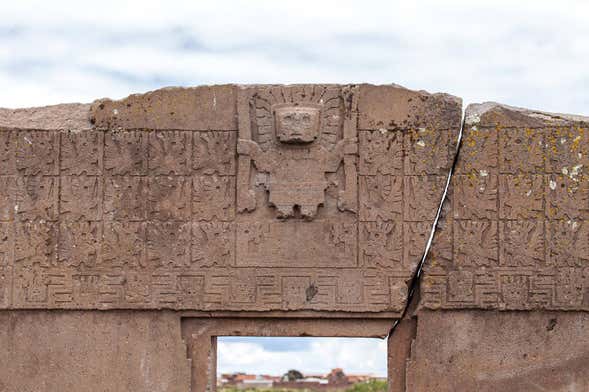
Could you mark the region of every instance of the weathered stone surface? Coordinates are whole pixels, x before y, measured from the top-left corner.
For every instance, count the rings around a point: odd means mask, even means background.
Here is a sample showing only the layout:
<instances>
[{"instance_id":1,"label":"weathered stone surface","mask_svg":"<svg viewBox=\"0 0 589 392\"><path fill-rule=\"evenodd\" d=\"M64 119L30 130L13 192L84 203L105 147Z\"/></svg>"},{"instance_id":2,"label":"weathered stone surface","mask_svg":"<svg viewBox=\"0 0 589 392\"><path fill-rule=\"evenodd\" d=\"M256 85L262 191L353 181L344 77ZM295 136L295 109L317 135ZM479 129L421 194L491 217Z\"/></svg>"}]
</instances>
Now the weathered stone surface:
<instances>
[{"instance_id":1,"label":"weathered stone surface","mask_svg":"<svg viewBox=\"0 0 589 392\"><path fill-rule=\"evenodd\" d=\"M408 364L406 391L416 392L437 391L442 392L465 391L495 392L546 391L564 392L589 390L589 375L586 370L589 359L589 314L576 312L491 312L471 310L442 312L420 311L417 324L417 332L412 348L411 358Z\"/></svg>"},{"instance_id":2,"label":"weathered stone surface","mask_svg":"<svg viewBox=\"0 0 589 392\"><path fill-rule=\"evenodd\" d=\"M291 85L258 85L164 89L118 101L102 100L93 104L89 115L96 128L80 130L23 130L13 121L16 130L2 131L3 157L0 177L7 187L1 192L0 218L7 231L17 235L3 241L3 308L128 309L166 308L200 310L305 310L401 313L406 301L407 283L421 257L453 158L460 117L460 101L454 97L416 92L391 86Z\"/></svg>"},{"instance_id":3,"label":"weathered stone surface","mask_svg":"<svg viewBox=\"0 0 589 392\"><path fill-rule=\"evenodd\" d=\"M406 305L409 282L423 253L454 155L461 116L460 99L446 95L412 91L396 86L343 85L231 85L164 89L116 101L101 100L91 104L0 111L0 364L0 392L37 390L202 391L214 381L216 335L311 336L384 336ZM587 330L589 303L589 120L583 117L543 113L484 103L467 108L463 146L422 279L417 319L404 319L389 342L389 385L409 391L588 390L586 371L589 353ZM538 312L485 312L481 310L542 310Z\"/></svg>"},{"instance_id":4,"label":"weathered stone surface","mask_svg":"<svg viewBox=\"0 0 589 392\"><path fill-rule=\"evenodd\" d=\"M0 313L0 391L36 391L51 392L74 391L86 392L105 391L119 392L132 391L185 392L190 390L190 364L186 355L186 348L181 337L180 320L175 314L167 312L76 312L17 311Z\"/></svg>"},{"instance_id":5,"label":"weathered stone surface","mask_svg":"<svg viewBox=\"0 0 589 392\"><path fill-rule=\"evenodd\" d=\"M461 150L442 217L441 227L434 241L422 285L422 305L432 309L474 308L497 309L550 309L589 310L589 119L578 116L550 114L509 107L497 104L483 104L468 106Z\"/></svg>"},{"instance_id":6,"label":"weathered stone surface","mask_svg":"<svg viewBox=\"0 0 589 392\"><path fill-rule=\"evenodd\" d=\"M62 104L43 107L11 109L0 108L0 130L14 130L18 129L43 130L88 130L93 127L88 118L90 108L90 104L76 104Z\"/></svg>"},{"instance_id":7,"label":"weathered stone surface","mask_svg":"<svg viewBox=\"0 0 589 392\"><path fill-rule=\"evenodd\" d=\"M166 88L142 94L135 94L121 100L115 101L108 99L97 100L91 106L89 120L99 129L126 129L177 130L237 130L237 122L235 93L236 85L218 85L216 86L203 86L188 88Z\"/></svg>"},{"instance_id":8,"label":"weathered stone surface","mask_svg":"<svg viewBox=\"0 0 589 392\"><path fill-rule=\"evenodd\" d=\"M397 85L380 86L368 85L360 85L358 102L359 114L358 128L362 130L384 129L393 130L398 129L415 130L421 128L438 130L443 129L453 130L460 127L462 108L462 99L444 93L430 94L424 91L412 91Z\"/></svg>"}]
</instances>

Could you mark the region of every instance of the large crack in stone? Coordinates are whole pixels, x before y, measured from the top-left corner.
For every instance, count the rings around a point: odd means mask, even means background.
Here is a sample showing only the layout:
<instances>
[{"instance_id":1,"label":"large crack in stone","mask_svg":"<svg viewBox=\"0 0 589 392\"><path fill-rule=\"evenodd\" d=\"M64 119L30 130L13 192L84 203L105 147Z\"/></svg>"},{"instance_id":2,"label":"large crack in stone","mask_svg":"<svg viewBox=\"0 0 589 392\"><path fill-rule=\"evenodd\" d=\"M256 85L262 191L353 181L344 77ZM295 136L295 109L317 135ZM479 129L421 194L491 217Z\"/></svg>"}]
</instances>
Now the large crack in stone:
<instances>
[{"instance_id":1,"label":"large crack in stone","mask_svg":"<svg viewBox=\"0 0 589 392\"><path fill-rule=\"evenodd\" d=\"M180 273L169 265L186 258L186 248L197 253L189 262L203 263L214 256L220 260L238 245L202 252L208 240L233 231L223 206L214 211L219 222L184 226L176 220L162 224L158 221L182 215L188 205L209 220L211 206L223 197L187 201L177 189L190 189L174 181L193 174L186 166L196 165L196 177L209 176L213 181L197 181L197 190L230 187L237 163L224 160L223 144L231 145L230 156L244 121L236 107L236 86L165 89L117 101L105 100L94 102L89 122L89 105L76 104L16 110L0 109L0 246L0 307L12 318L24 317L14 309L36 308L40 311L25 314L26 323L52 315L73 316L54 309L152 309L162 314L163 307L191 311L187 313L166 313L174 324L182 315L216 317L219 310L248 317L254 311L272 317L330 318L334 324L343 319L365 333L365 318L382 321L373 337L385 335L391 318L397 319L389 332L389 360L399 369L393 382L412 390L490 390L527 387L530 379L552 389L570 390L586 380L587 346L587 314L589 303L589 117L547 113L492 103L468 105L460 117L455 97L411 91L397 86L360 86L359 102L347 100L345 132L353 133L354 116L358 114L357 129L364 147L418 129L409 144L410 164L409 177L444 177L444 186L432 187L431 216L409 219L404 223L430 225L426 242L406 259L390 257L393 262L407 261L411 275L399 276L392 286L373 265L358 273L347 267L329 265L314 275L300 273L311 266L277 266L289 270L272 280L265 268L249 268L243 275L230 273L233 265L205 266ZM308 110L293 110L294 116L311 115L321 100L310 102L315 88L332 91L336 86L241 86L253 93L246 96L245 111L257 107L252 97L268 99L277 90L284 97L297 97ZM418 160L425 149L439 147L421 138L418 132L459 130L451 165L437 164L444 154ZM358 163L364 177L377 178L376 185L383 185L382 177L407 174L403 165L389 165L398 150L386 149L375 161ZM188 132L196 138L197 163L185 158L191 154L181 148ZM381 229L391 227L377 224L375 216L386 213L387 202L358 223ZM85 193L88 178L105 180L108 192ZM174 237L185 236L197 227L198 243L177 242ZM262 196L257 208L266 219L272 212ZM137 273L144 263L162 263L148 274ZM370 188L358 179L358 205ZM122 312L123 319L139 321L143 313ZM98 254L114 266L90 265ZM94 238L110 241L117 246L97 247ZM135 206L128 194L136 189L142 197ZM331 211L338 212L337 192L332 192ZM396 292L395 308L381 299ZM267 125L272 111L267 110L257 118ZM249 181L267 184L267 177L243 177ZM377 292L375 302L354 302ZM107 216L104 233L98 226L99 216ZM215 151L203 160L202 145ZM108 164L97 158L96 148L103 153ZM105 212L96 208L108 196ZM177 159L167 159L166 151L173 151ZM350 234L344 231L332 231L335 237ZM333 302L321 303L327 292ZM56 340L70 340L69 331ZM346 271L333 279L335 269ZM157 294L157 302L144 300ZM347 159L357 153L350 147ZM269 302L256 303L258 295ZM374 153L367 148L357 155ZM408 213L422 213L412 206ZM56 184L63 188L53 195ZM355 161L348 159L349 171Z\"/></svg>"},{"instance_id":2,"label":"large crack in stone","mask_svg":"<svg viewBox=\"0 0 589 392\"><path fill-rule=\"evenodd\" d=\"M442 214L442 210L447 198L455 168L457 163L462 143L463 132L466 119L465 118L466 107L464 109L460 129L457 136L455 153L454 153L451 166L447 176L443 192L441 197L427 242L424 249L423 254L408 286L408 293L406 303L401 315L392 325L387 338L391 337L400 323L407 315L412 306L414 306L414 301L419 293L419 289L424 266L425 266L436 231L438 223Z\"/></svg>"},{"instance_id":3,"label":"large crack in stone","mask_svg":"<svg viewBox=\"0 0 589 392\"><path fill-rule=\"evenodd\" d=\"M505 310L589 310L589 225L589 117L549 113L493 103L471 104L466 109L461 151L454 169L447 200L440 219L422 280L420 308L432 309L463 309L470 308Z\"/></svg>"}]
</instances>

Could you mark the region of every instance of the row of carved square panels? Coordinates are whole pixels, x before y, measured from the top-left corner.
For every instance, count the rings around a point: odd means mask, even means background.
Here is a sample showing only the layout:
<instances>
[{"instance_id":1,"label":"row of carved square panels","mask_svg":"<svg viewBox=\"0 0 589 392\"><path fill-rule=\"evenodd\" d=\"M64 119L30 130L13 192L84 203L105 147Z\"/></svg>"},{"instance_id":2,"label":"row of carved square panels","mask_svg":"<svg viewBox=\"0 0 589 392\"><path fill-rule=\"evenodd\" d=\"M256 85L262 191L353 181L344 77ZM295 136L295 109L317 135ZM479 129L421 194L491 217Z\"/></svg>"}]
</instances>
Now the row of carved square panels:
<instances>
[{"instance_id":1,"label":"row of carved square panels","mask_svg":"<svg viewBox=\"0 0 589 392\"><path fill-rule=\"evenodd\" d=\"M585 220L578 221L566 220L545 221L537 220L495 221L451 220L443 221L439 226L431 250L428 265L433 268L452 269L458 267L474 267L482 269L496 267L515 267L519 268L540 267L589 267L589 221Z\"/></svg>"},{"instance_id":2,"label":"row of carved square panels","mask_svg":"<svg viewBox=\"0 0 589 392\"><path fill-rule=\"evenodd\" d=\"M0 223L0 265L18 265L52 267L60 266L73 269L101 267L110 269L119 267L128 269L200 267L218 265L228 266L233 264L235 242L233 224L224 222L195 222L191 223L173 222L60 222L33 222Z\"/></svg>"},{"instance_id":3,"label":"row of carved square panels","mask_svg":"<svg viewBox=\"0 0 589 392\"><path fill-rule=\"evenodd\" d=\"M185 131L122 131L118 132L84 131L76 132L22 131L16 132L0 131L0 175L13 175L18 173L22 175L81 175L105 175L188 175L195 173L235 175L236 132L226 131L193 132Z\"/></svg>"},{"instance_id":4,"label":"row of carved square panels","mask_svg":"<svg viewBox=\"0 0 589 392\"><path fill-rule=\"evenodd\" d=\"M84 220L88 221L109 220L142 221L147 219L180 221L216 219L226 221L233 220L235 215L235 176L201 175L191 176L116 176L102 177L81 175L77 176L31 176L27 177L9 176L0 177L0 221L10 221L16 217L20 220Z\"/></svg>"},{"instance_id":5,"label":"row of carved square panels","mask_svg":"<svg viewBox=\"0 0 589 392\"><path fill-rule=\"evenodd\" d=\"M363 222L358 229L352 223L349 238L334 238L347 224L329 223L324 225L325 236L317 239L319 246L334 246L333 252L339 251L339 241L346 241L341 245L342 256L337 258L328 257L318 252L315 260L294 260L285 264L281 257L292 258L290 254L281 255L281 239L263 238L272 228L268 225L259 225L257 232L251 224L237 224L226 222L119 222L115 221L99 222L86 221L70 222L45 222L0 222L0 266L20 265L52 267L59 266L74 270L99 267L108 269L121 268L132 270L191 268L195 269L214 266L236 266L235 250L237 233L243 246L239 251L238 266L274 267L300 267L319 266L339 268L343 266L369 268L386 268L410 274L421 258L431 227L431 222ZM357 230L359 234L358 246L356 238ZM360 251L356 257L356 246Z\"/></svg>"},{"instance_id":6,"label":"row of carved square panels","mask_svg":"<svg viewBox=\"0 0 589 392\"><path fill-rule=\"evenodd\" d=\"M115 176L103 177L83 176L32 176L28 177L8 176L0 177L0 221L11 221L15 216L22 220L113 220L142 221L147 219L184 221L216 219L226 221L234 220L235 214L235 176L200 175L196 176ZM360 176L360 221L388 220L433 221L445 182L445 176L394 176L381 174L374 176Z\"/></svg>"},{"instance_id":7,"label":"row of carved square panels","mask_svg":"<svg viewBox=\"0 0 589 392\"><path fill-rule=\"evenodd\" d=\"M301 309L363 311L401 311L407 295L407 276L383 272L379 274L354 270L316 270L300 272L293 270L280 271L251 269L237 271L224 269L203 269L199 271L159 271L149 272L117 271L107 272L89 269L82 272L73 272L57 268L21 268L15 267L12 292L0 282L0 292L4 292L4 303L0 302L0 307L31 308L40 307L67 308L161 308L207 310L296 310Z\"/></svg>"},{"instance_id":8,"label":"row of carved square panels","mask_svg":"<svg viewBox=\"0 0 589 392\"><path fill-rule=\"evenodd\" d=\"M56 175L60 174L75 175L85 174L90 175L144 175L148 174L163 175L190 175L195 171L199 173L227 175L235 175L236 133L229 131L192 132L186 131L127 131L111 132L91 131L71 132L27 131L13 132L2 131L0 135L0 175L12 175L18 173L25 175ZM359 137L360 155L359 173L367 175L382 174L401 175L446 174L452 164L456 138L456 131L421 129L409 132L392 132L384 130L360 131Z\"/></svg>"},{"instance_id":9,"label":"row of carved square panels","mask_svg":"<svg viewBox=\"0 0 589 392\"><path fill-rule=\"evenodd\" d=\"M453 175L449 196L452 201L452 218L458 219L589 219L589 177L573 177L561 174L548 174L494 175L490 174L480 175L457 175Z\"/></svg>"},{"instance_id":10,"label":"row of carved square panels","mask_svg":"<svg viewBox=\"0 0 589 392\"><path fill-rule=\"evenodd\" d=\"M446 175L452 165L456 147L457 132L453 131L422 128L406 132L381 130L365 131L359 131L359 175L374 175L379 174L400 176L405 175Z\"/></svg>"},{"instance_id":11,"label":"row of carved square panels","mask_svg":"<svg viewBox=\"0 0 589 392\"><path fill-rule=\"evenodd\" d=\"M425 276L422 286L423 303L426 307L435 309L444 308L449 309L456 308L473 307L491 309L560 309L589 310L589 267L583 268L560 268L517 270L511 270L503 268L475 269L461 269L439 273L432 271Z\"/></svg>"},{"instance_id":12,"label":"row of carved square panels","mask_svg":"<svg viewBox=\"0 0 589 392\"><path fill-rule=\"evenodd\" d=\"M564 128L516 129L485 128L480 130L475 126L465 130L459 158L456 169L457 173L481 172L491 174L518 174L527 173L548 174L573 173L584 167L586 172L589 162L589 129L573 126Z\"/></svg>"}]
</instances>

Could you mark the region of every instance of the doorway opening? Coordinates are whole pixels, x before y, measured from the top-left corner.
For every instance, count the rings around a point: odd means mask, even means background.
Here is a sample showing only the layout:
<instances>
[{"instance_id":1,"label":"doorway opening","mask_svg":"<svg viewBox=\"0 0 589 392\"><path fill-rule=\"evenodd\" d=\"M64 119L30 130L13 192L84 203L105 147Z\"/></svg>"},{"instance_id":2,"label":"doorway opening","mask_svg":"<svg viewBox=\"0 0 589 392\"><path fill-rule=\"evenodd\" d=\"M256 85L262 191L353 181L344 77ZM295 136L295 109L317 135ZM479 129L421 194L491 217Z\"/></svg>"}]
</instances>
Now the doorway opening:
<instances>
[{"instance_id":1,"label":"doorway opening","mask_svg":"<svg viewBox=\"0 0 589 392\"><path fill-rule=\"evenodd\" d=\"M191 392L214 392L224 387L223 376L231 378L233 373L257 373L281 377L287 375L285 382L307 379L307 381L317 381L318 389L326 391L345 391L357 385L362 387L359 392L380 392L387 389L372 388L377 381L381 387L388 374L389 389L402 379L405 357L391 356L391 340L385 340L393 320L386 318L326 318L262 317L220 317L187 317L182 319L182 332L191 366ZM348 376L357 375L370 376L367 383L356 383L357 379L351 378L353 385L349 385L350 378L339 387L331 388L334 384L323 386L325 378L329 373L334 380L346 381L346 371ZM297 384L287 388L271 388L257 388L265 390L297 391L311 388L293 388L302 386ZM278 360L286 356L284 367L273 367ZM244 385L227 386L233 390L247 390ZM302 361L289 354L302 351ZM297 347L300 349L289 353L287 347ZM315 361L322 354L325 361ZM321 376L316 380L308 380L312 376ZM371 355L370 350L375 350L376 356ZM288 367L288 357L293 364Z\"/></svg>"},{"instance_id":2,"label":"doorway opening","mask_svg":"<svg viewBox=\"0 0 589 392\"><path fill-rule=\"evenodd\" d=\"M231 392L237 390L242 390L347 391L358 391L385 392L387 388L387 340L373 338L303 337L217 336L217 391Z\"/></svg>"}]
</instances>

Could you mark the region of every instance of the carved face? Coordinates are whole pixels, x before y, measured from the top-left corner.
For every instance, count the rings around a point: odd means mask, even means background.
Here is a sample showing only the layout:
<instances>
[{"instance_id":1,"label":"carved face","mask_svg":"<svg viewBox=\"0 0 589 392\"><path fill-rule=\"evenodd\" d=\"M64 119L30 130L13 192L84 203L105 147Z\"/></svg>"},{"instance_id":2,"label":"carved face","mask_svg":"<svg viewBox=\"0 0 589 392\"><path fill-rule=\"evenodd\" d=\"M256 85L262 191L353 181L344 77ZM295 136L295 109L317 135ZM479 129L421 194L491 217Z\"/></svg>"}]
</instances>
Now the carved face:
<instances>
[{"instance_id":1,"label":"carved face","mask_svg":"<svg viewBox=\"0 0 589 392\"><path fill-rule=\"evenodd\" d=\"M317 139L319 135L320 125L320 109L315 107L305 106L287 106L275 108L276 128L277 139L281 142L286 143L310 143Z\"/></svg>"}]
</instances>

